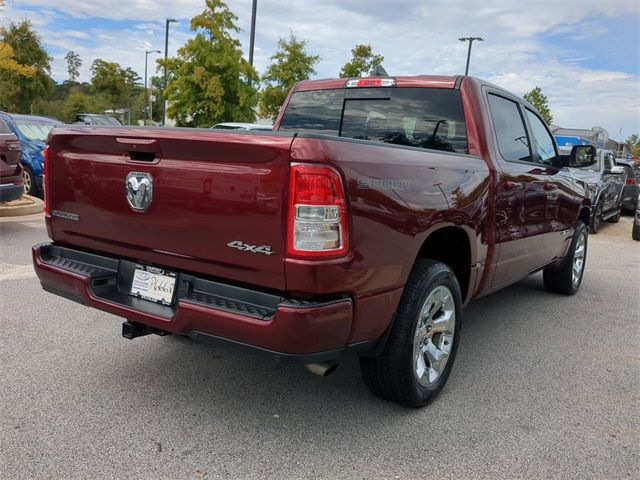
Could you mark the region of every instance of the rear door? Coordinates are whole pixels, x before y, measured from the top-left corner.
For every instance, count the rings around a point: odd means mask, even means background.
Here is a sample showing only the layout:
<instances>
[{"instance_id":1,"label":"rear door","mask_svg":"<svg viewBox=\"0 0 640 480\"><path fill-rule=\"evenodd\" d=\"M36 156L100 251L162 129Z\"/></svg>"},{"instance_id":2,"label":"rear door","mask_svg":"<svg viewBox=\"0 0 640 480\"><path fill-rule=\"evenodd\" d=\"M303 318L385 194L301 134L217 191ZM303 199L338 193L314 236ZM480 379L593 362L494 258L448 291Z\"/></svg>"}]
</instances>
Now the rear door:
<instances>
[{"instance_id":1,"label":"rear door","mask_svg":"<svg viewBox=\"0 0 640 480\"><path fill-rule=\"evenodd\" d=\"M614 154L609 151L605 151L602 153L603 157L603 165L604 211L607 212L619 208L620 199L625 181L625 174L612 174L612 167L616 166Z\"/></svg>"}]
</instances>

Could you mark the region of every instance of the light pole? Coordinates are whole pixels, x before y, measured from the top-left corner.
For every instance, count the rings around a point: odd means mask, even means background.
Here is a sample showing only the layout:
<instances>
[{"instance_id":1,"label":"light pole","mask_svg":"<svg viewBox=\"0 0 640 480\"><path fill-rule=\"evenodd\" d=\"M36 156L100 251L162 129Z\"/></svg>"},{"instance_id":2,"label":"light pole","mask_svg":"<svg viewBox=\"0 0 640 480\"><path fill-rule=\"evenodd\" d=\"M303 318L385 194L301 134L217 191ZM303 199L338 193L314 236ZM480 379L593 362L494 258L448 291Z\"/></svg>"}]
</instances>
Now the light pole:
<instances>
[{"instance_id":1,"label":"light pole","mask_svg":"<svg viewBox=\"0 0 640 480\"><path fill-rule=\"evenodd\" d=\"M166 61L168 57L168 46L169 24L172 23L177 23L177 20L172 18L166 18L165 29L165 43L164 60L165 58L164 72L163 93L162 126L166 125L165 124L166 118L166 106L167 102L165 96L167 85L167 72Z\"/></svg>"},{"instance_id":2,"label":"light pole","mask_svg":"<svg viewBox=\"0 0 640 480\"><path fill-rule=\"evenodd\" d=\"M479 37L462 37L464 38L459 38L459 41L467 41L469 42L467 58L466 64L465 75L466 76L468 75L470 59L472 45L473 41L477 40L478 41L484 41L483 38Z\"/></svg>"},{"instance_id":3,"label":"light pole","mask_svg":"<svg viewBox=\"0 0 640 480\"><path fill-rule=\"evenodd\" d=\"M155 53L159 54L162 52L158 50L153 50L151 51L145 50L145 66L144 81L145 101L145 105L147 110L147 114L145 120L151 120L151 110L149 106L149 98L147 85L148 67L147 69L148 61L148 55L151 53Z\"/></svg>"},{"instance_id":4,"label":"light pole","mask_svg":"<svg viewBox=\"0 0 640 480\"><path fill-rule=\"evenodd\" d=\"M257 4L257 0L253 0L252 11L251 27L250 38L249 61L250 65L253 67L254 46L255 40L255 30L256 18Z\"/></svg>"}]
</instances>

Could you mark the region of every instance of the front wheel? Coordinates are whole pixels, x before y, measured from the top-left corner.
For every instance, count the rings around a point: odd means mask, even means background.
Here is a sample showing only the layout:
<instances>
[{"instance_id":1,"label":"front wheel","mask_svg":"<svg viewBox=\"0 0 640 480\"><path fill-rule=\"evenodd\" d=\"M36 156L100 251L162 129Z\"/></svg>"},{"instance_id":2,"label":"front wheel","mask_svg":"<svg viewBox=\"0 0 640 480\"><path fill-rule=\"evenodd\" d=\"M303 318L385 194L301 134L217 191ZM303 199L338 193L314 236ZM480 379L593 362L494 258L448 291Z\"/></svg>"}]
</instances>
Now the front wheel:
<instances>
[{"instance_id":1,"label":"front wheel","mask_svg":"<svg viewBox=\"0 0 640 480\"><path fill-rule=\"evenodd\" d=\"M413 269L402 296L388 340L382 353L376 357L365 357L360 359L360 366L365 383L373 393L387 400L411 407L423 407L442 390L451 371L460 337L461 315L461 293L456 277L449 267L439 262L424 260L419 260Z\"/></svg>"},{"instance_id":2,"label":"front wheel","mask_svg":"<svg viewBox=\"0 0 640 480\"><path fill-rule=\"evenodd\" d=\"M588 231L584 223L579 220L568 252L560 268L548 268L543 271L543 279L545 288L549 291L566 295L572 295L577 292L581 284L585 269L587 250Z\"/></svg>"}]
</instances>

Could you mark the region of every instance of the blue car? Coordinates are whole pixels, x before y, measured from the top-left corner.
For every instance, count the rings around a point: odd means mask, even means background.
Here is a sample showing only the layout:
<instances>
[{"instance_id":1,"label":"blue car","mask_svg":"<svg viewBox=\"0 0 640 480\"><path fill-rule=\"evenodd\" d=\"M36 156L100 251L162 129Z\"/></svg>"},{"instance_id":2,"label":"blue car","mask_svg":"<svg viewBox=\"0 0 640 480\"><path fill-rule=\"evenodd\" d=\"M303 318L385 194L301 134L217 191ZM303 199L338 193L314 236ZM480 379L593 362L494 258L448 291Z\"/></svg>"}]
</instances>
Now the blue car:
<instances>
[{"instance_id":1,"label":"blue car","mask_svg":"<svg viewBox=\"0 0 640 480\"><path fill-rule=\"evenodd\" d=\"M13 132L20 142L22 150L20 162L23 167L24 187L25 193L34 196L39 196L42 192L43 158L42 154L49 131L56 125L62 123L58 120L52 118L32 115L14 114L0 112L0 117Z\"/></svg>"}]
</instances>

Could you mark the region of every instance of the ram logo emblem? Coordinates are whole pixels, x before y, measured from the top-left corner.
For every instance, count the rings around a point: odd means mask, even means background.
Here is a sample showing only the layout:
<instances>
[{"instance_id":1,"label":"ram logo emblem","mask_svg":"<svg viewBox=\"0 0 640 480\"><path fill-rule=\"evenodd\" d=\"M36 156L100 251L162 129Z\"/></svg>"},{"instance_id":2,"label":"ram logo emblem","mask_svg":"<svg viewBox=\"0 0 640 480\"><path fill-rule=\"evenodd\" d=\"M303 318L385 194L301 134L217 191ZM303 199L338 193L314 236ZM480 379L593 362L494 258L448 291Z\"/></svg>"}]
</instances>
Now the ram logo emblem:
<instances>
[{"instance_id":1,"label":"ram logo emblem","mask_svg":"<svg viewBox=\"0 0 640 480\"><path fill-rule=\"evenodd\" d=\"M142 212L146 210L152 202L153 190L153 178L148 173L138 172L130 172L126 178L126 197L129 204L134 211Z\"/></svg>"}]
</instances>

